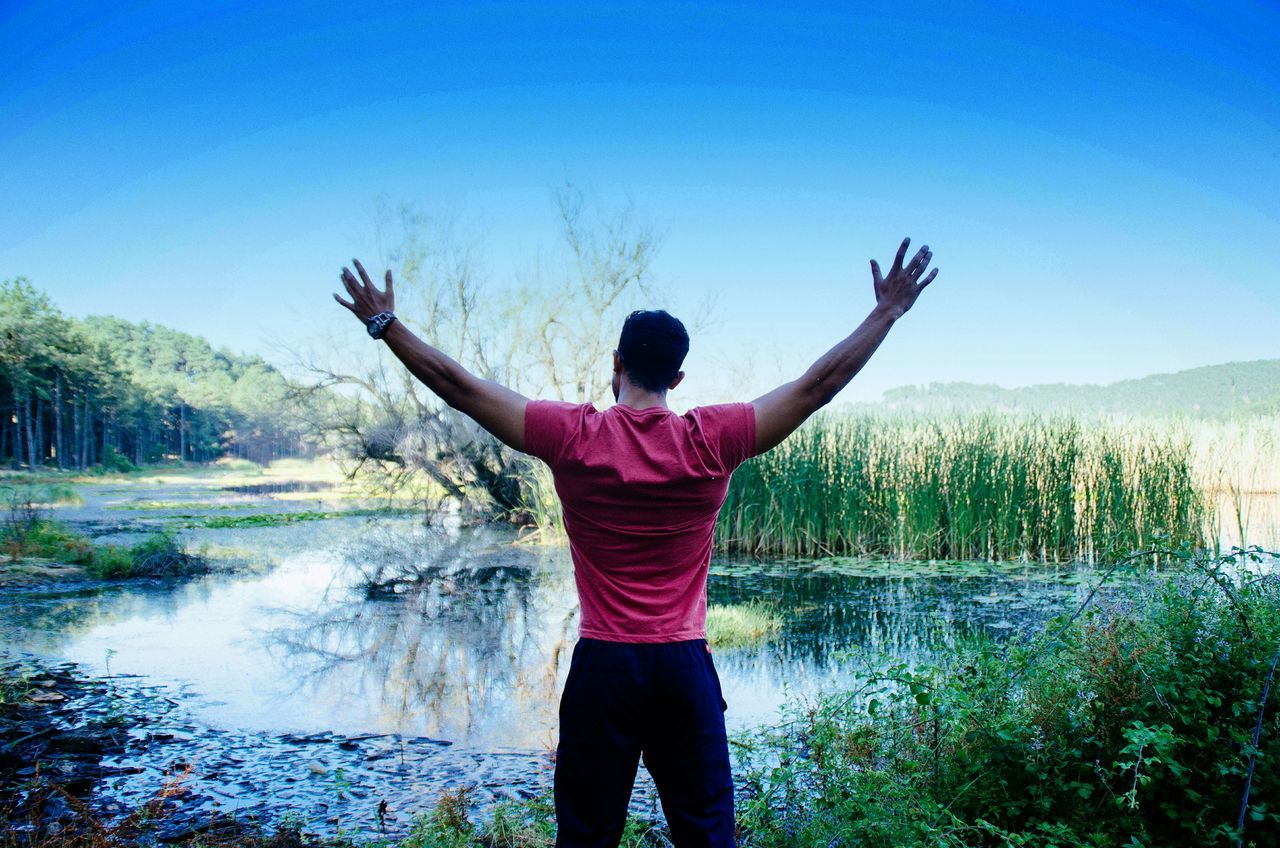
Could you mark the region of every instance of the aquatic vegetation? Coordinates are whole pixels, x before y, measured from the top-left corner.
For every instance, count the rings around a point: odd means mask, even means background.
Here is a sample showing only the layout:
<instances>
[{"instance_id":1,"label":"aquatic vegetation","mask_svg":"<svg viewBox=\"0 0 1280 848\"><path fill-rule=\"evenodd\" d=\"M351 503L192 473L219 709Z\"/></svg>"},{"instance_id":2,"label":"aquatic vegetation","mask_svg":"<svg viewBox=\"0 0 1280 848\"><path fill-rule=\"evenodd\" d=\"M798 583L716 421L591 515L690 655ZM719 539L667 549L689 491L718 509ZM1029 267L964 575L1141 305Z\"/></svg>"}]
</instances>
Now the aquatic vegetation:
<instances>
[{"instance_id":1,"label":"aquatic vegetation","mask_svg":"<svg viewBox=\"0 0 1280 848\"><path fill-rule=\"evenodd\" d=\"M1188 560L1188 571L1177 579L1152 581L1147 596L1084 604L1033 638L999 644L978 639L933 664L882 663L861 688L790 707L783 723L735 739L741 765L739 823L744 848L820 845L909 846L1271 844L1280 828L1280 763L1273 750L1280 735L1280 580L1273 571L1254 570L1256 551L1235 551L1224 557Z\"/></svg>"},{"instance_id":2,"label":"aquatic vegetation","mask_svg":"<svg viewBox=\"0 0 1280 848\"><path fill-rule=\"evenodd\" d=\"M215 511L238 510L257 508L260 504L249 502L225 503L216 502L182 501L134 501L106 506L104 509L118 511L154 511L187 510Z\"/></svg>"},{"instance_id":3,"label":"aquatic vegetation","mask_svg":"<svg viewBox=\"0 0 1280 848\"><path fill-rule=\"evenodd\" d=\"M739 604L710 605L707 612L707 642L714 648L729 649L757 644L770 638L781 630L782 618L771 605L757 601Z\"/></svg>"},{"instance_id":4,"label":"aquatic vegetation","mask_svg":"<svg viewBox=\"0 0 1280 848\"><path fill-rule=\"evenodd\" d=\"M95 579L108 580L178 577L204 573L209 569L204 557L187 553L175 536L171 533L160 531L151 534L141 542L128 547L121 546L99 545L86 565L86 572Z\"/></svg>"},{"instance_id":5,"label":"aquatic vegetation","mask_svg":"<svg viewBox=\"0 0 1280 848\"><path fill-rule=\"evenodd\" d=\"M0 544L13 562L26 559L39 559L82 567L85 577L101 580L117 580L146 577L174 577L206 572L208 568L204 558L186 553L174 535L166 532L154 532L142 541L132 546L96 544L87 537L46 516L45 512L30 501L11 500L8 513L0 521Z\"/></svg>"},{"instance_id":6,"label":"aquatic vegetation","mask_svg":"<svg viewBox=\"0 0 1280 848\"><path fill-rule=\"evenodd\" d=\"M861 417L818 417L770 453L750 460L735 473L716 529L719 550L755 555L807 556L866 555L907 559L1017 559L1098 561L1116 553L1156 545L1208 547L1212 508L1197 484L1190 444L1175 437L1145 430L1121 430L1071 421L982 417L931 419Z\"/></svg>"},{"instance_id":7,"label":"aquatic vegetation","mask_svg":"<svg viewBox=\"0 0 1280 848\"><path fill-rule=\"evenodd\" d=\"M195 517L183 526L213 528L218 529L278 526L300 522L356 517L384 516L416 514L417 510L385 507L383 508L360 508L337 511L301 511L258 513L248 515Z\"/></svg>"}]
</instances>

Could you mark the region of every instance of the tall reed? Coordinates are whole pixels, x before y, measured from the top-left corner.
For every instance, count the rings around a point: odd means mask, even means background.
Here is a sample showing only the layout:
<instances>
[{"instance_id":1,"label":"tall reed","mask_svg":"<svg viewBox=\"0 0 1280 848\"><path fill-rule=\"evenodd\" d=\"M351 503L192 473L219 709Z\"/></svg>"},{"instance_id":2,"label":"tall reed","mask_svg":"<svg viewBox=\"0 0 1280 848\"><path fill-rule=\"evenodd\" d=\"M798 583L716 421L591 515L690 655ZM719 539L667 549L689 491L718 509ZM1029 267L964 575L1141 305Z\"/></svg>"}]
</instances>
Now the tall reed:
<instances>
[{"instance_id":1,"label":"tall reed","mask_svg":"<svg viewBox=\"0 0 1280 848\"><path fill-rule=\"evenodd\" d=\"M1160 545L1206 547L1212 507L1197 485L1190 442L1150 429L1122 429L1061 419L1016 419L981 416L940 419L823 416L809 423L778 448L745 464L735 474L717 526L716 547L727 552L785 556L872 555L911 559L1029 559L1052 561L1105 559L1110 553Z\"/></svg>"}]
</instances>

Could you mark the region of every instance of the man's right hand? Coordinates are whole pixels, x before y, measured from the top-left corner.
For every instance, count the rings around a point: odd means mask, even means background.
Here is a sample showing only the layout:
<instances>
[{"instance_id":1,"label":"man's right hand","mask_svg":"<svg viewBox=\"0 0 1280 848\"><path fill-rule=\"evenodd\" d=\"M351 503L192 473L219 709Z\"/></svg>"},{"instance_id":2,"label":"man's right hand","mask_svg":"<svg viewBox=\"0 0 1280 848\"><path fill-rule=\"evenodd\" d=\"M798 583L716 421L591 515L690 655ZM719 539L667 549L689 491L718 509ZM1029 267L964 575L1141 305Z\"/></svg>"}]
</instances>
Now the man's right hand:
<instances>
[{"instance_id":1,"label":"man's right hand","mask_svg":"<svg viewBox=\"0 0 1280 848\"><path fill-rule=\"evenodd\" d=\"M367 324L370 318L381 313L394 311L394 292L391 270L385 272L385 289L381 292L374 286L370 278L358 260L353 259L353 263L360 276L358 281L348 268L343 267L340 278L352 300L348 302L335 293L334 298L337 302L355 314L362 322Z\"/></svg>"},{"instance_id":2,"label":"man's right hand","mask_svg":"<svg viewBox=\"0 0 1280 848\"><path fill-rule=\"evenodd\" d=\"M904 268L903 263L911 239L907 238L902 242L888 276L882 276L880 267L873 258L870 262L877 305L877 309L883 310L894 319L900 317L911 308L921 291L931 283L938 273L937 269L932 270L925 279L920 279L933 256L927 245L922 247Z\"/></svg>"}]
</instances>

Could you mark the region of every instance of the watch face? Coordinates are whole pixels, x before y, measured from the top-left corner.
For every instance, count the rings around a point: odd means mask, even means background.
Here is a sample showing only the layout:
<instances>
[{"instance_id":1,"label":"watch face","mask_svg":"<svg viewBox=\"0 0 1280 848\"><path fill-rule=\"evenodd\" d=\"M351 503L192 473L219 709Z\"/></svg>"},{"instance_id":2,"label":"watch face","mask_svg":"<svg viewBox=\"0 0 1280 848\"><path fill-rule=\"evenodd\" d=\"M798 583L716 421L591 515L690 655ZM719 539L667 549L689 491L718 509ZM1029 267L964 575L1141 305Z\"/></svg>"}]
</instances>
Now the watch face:
<instances>
[{"instance_id":1,"label":"watch face","mask_svg":"<svg viewBox=\"0 0 1280 848\"><path fill-rule=\"evenodd\" d=\"M394 319L394 315L387 312L383 312L370 318L367 323L367 330L370 336L376 339L380 339L384 333L386 329Z\"/></svg>"}]
</instances>

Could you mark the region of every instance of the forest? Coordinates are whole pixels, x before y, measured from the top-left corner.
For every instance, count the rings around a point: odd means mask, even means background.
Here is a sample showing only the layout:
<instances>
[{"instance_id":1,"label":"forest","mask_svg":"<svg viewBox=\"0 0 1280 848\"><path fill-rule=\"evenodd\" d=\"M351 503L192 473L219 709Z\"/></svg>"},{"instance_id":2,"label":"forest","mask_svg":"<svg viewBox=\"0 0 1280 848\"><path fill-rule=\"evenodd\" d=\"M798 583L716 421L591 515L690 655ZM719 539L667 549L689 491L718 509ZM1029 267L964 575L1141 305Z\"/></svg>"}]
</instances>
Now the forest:
<instances>
[{"instance_id":1,"label":"forest","mask_svg":"<svg viewBox=\"0 0 1280 848\"><path fill-rule=\"evenodd\" d=\"M26 278L18 277L0 282L0 462L14 467L80 469L96 466L117 470L152 461L205 462L231 455L260 462L307 453L313 447L291 411L294 396L286 377L262 359L215 348L205 339L149 322L133 323L114 317L70 318Z\"/></svg>"}]
</instances>

